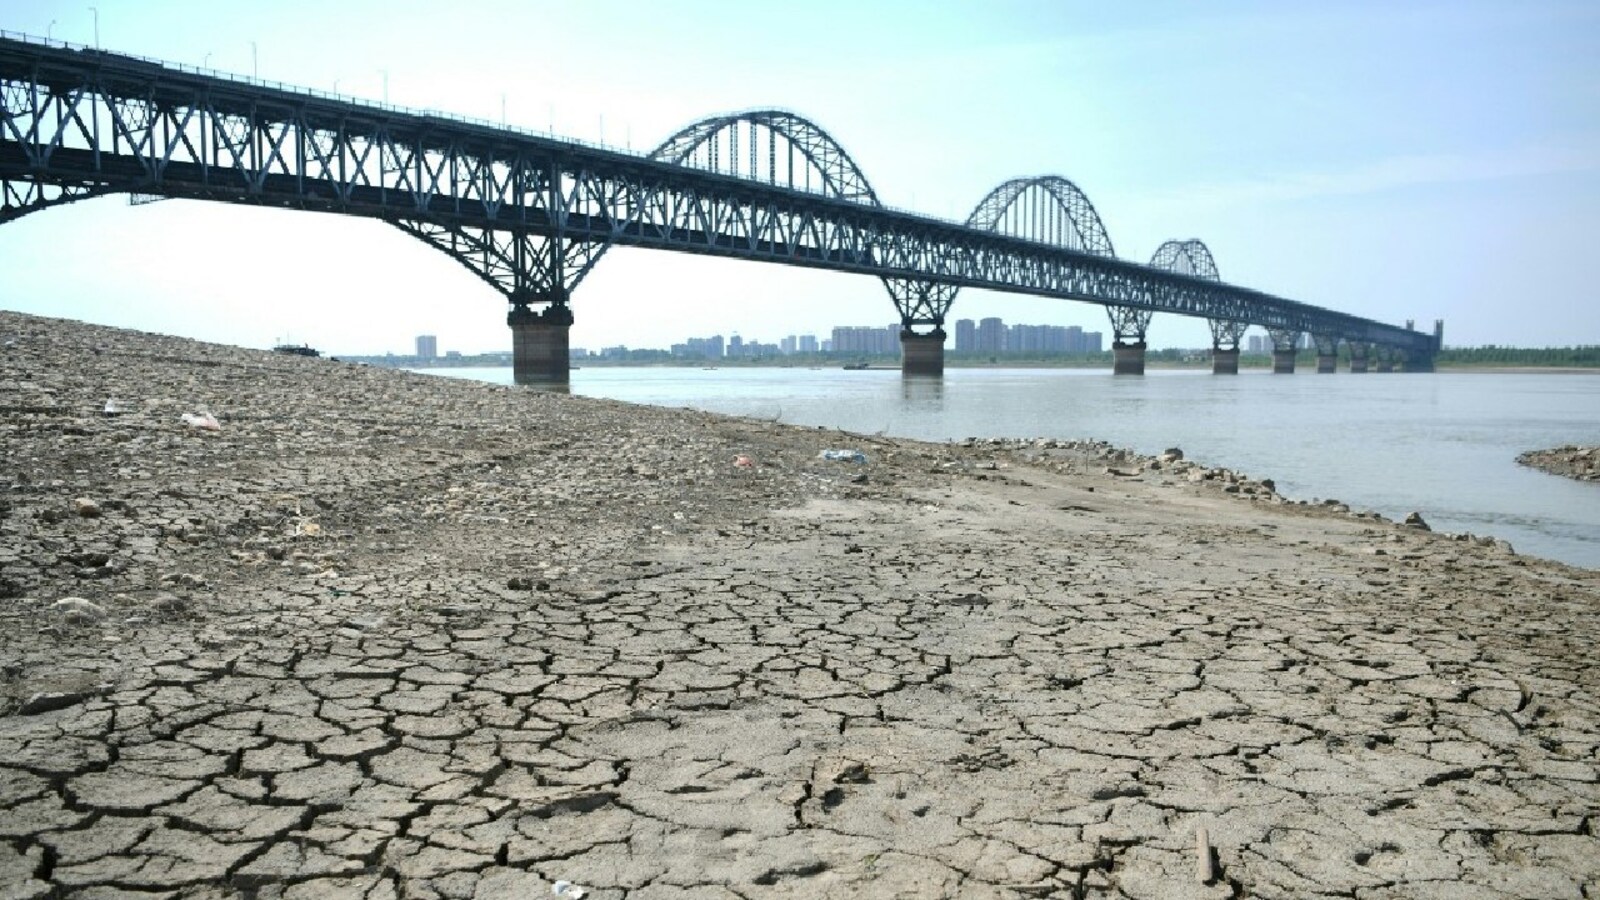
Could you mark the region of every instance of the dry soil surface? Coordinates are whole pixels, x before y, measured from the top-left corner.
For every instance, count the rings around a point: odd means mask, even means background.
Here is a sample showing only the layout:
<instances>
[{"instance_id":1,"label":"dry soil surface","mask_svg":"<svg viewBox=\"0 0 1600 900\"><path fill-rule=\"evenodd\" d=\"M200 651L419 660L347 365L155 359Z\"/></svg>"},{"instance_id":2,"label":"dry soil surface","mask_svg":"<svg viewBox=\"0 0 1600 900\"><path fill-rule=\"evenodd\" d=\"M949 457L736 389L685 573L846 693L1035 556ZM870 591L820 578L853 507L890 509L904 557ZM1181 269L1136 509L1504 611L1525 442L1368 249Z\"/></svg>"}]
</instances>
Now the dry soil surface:
<instances>
[{"instance_id":1,"label":"dry soil surface","mask_svg":"<svg viewBox=\"0 0 1600 900\"><path fill-rule=\"evenodd\" d=\"M1049 441L919 444L448 380L0 313L0 897L512 898L989 897L1576 898L1600 896L1600 676L1594 667L1600 588L1598 573L1517 556L1501 543L1432 533L1344 509L1285 502L1269 484L1175 458L1142 459L1099 444ZM866 464L818 459L824 448L861 449ZM184 424L209 411L219 428Z\"/></svg>"}]
</instances>

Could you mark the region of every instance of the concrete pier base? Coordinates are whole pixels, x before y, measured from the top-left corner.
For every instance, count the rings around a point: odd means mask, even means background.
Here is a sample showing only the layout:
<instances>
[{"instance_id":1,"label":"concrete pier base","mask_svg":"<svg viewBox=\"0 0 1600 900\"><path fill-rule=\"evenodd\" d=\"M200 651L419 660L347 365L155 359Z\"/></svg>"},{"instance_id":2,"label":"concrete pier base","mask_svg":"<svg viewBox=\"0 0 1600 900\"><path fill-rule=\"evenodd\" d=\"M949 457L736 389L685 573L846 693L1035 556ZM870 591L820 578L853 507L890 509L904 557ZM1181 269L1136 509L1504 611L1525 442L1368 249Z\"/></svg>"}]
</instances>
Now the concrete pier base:
<instances>
[{"instance_id":1,"label":"concrete pier base","mask_svg":"<svg viewBox=\"0 0 1600 900\"><path fill-rule=\"evenodd\" d=\"M946 335L941 329L927 334L917 334L908 330L902 330L900 337L902 352L902 372L906 375L931 376L942 376L944 368L944 347Z\"/></svg>"},{"instance_id":2,"label":"concrete pier base","mask_svg":"<svg viewBox=\"0 0 1600 900\"><path fill-rule=\"evenodd\" d=\"M1317 373L1322 374L1332 374L1337 372L1337 359L1336 355L1319 354L1317 358Z\"/></svg>"},{"instance_id":3,"label":"concrete pier base","mask_svg":"<svg viewBox=\"0 0 1600 900\"><path fill-rule=\"evenodd\" d=\"M1145 357L1146 345L1143 341L1135 344L1114 343L1113 347L1114 365L1113 372L1117 375L1143 375L1145 367Z\"/></svg>"},{"instance_id":4,"label":"concrete pier base","mask_svg":"<svg viewBox=\"0 0 1600 900\"><path fill-rule=\"evenodd\" d=\"M1389 373L1393 372L1393 364L1391 360L1381 358L1376 362L1375 371L1381 373Z\"/></svg>"},{"instance_id":5,"label":"concrete pier base","mask_svg":"<svg viewBox=\"0 0 1600 900\"><path fill-rule=\"evenodd\" d=\"M1408 373L1427 373L1435 371L1434 358L1432 354L1407 354L1402 363L1401 370Z\"/></svg>"},{"instance_id":6,"label":"concrete pier base","mask_svg":"<svg viewBox=\"0 0 1600 900\"><path fill-rule=\"evenodd\" d=\"M1272 355L1273 361L1273 374L1291 374L1295 372L1296 350L1274 350Z\"/></svg>"},{"instance_id":7,"label":"concrete pier base","mask_svg":"<svg viewBox=\"0 0 1600 900\"><path fill-rule=\"evenodd\" d=\"M1213 347L1212 351L1213 365L1213 374L1227 374L1234 375L1238 374L1240 351L1236 348L1230 350Z\"/></svg>"},{"instance_id":8,"label":"concrete pier base","mask_svg":"<svg viewBox=\"0 0 1600 900\"><path fill-rule=\"evenodd\" d=\"M516 307L507 315L513 338L513 375L515 383L521 385L564 385L570 382L569 332L573 320L570 308L564 305L551 305L543 313L536 313L526 307Z\"/></svg>"}]
</instances>

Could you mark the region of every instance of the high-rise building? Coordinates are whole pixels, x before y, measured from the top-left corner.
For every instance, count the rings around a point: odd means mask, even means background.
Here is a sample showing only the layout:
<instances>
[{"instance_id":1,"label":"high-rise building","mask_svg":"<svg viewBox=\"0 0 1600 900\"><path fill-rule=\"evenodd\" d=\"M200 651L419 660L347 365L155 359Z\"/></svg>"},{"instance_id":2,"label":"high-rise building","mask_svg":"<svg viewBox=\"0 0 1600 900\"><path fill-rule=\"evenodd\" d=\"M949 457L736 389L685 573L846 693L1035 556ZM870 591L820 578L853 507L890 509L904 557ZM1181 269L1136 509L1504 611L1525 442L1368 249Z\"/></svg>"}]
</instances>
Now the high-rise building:
<instances>
[{"instance_id":1,"label":"high-rise building","mask_svg":"<svg viewBox=\"0 0 1600 900\"><path fill-rule=\"evenodd\" d=\"M977 332L974 320L968 318L958 320L955 325L955 352L970 352L976 350Z\"/></svg>"},{"instance_id":2,"label":"high-rise building","mask_svg":"<svg viewBox=\"0 0 1600 900\"><path fill-rule=\"evenodd\" d=\"M866 326L834 326L831 344L833 352L841 354L865 355L889 355L899 352L899 328L897 324L881 328Z\"/></svg>"},{"instance_id":3,"label":"high-rise building","mask_svg":"<svg viewBox=\"0 0 1600 900\"><path fill-rule=\"evenodd\" d=\"M415 338L415 355L421 359L433 359L437 357L437 339L435 335L420 335Z\"/></svg>"},{"instance_id":4,"label":"high-rise building","mask_svg":"<svg viewBox=\"0 0 1600 900\"><path fill-rule=\"evenodd\" d=\"M978 324L976 335L976 351L986 353L1000 353L1005 351L1005 327L1002 319L995 317L983 318Z\"/></svg>"},{"instance_id":5,"label":"high-rise building","mask_svg":"<svg viewBox=\"0 0 1600 900\"><path fill-rule=\"evenodd\" d=\"M799 336L799 353L815 353L819 351L818 342L816 336L808 334Z\"/></svg>"}]
</instances>

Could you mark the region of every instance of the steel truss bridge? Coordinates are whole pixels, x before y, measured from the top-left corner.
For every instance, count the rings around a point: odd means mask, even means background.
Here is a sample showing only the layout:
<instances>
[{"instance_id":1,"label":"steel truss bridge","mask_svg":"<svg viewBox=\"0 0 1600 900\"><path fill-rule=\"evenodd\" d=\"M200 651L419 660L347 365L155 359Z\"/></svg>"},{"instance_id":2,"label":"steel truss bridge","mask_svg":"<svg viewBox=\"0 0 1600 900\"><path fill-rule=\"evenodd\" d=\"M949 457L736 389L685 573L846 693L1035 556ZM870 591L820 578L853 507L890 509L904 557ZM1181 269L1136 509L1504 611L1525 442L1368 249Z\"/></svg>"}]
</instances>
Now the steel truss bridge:
<instances>
[{"instance_id":1,"label":"steel truss bridge","mask_svg":"<svg viewBox=\"0 0 1600 900\"><path fill-rule=\"evenodd\" d=\"M1246 326L1264 325L1281 351L1309 332L1329 356L1342 341L1364 362L1368 349L1413 368L1430 368L1439 333L1425 334L1223 283L1203 243L1168 241L1148 265L1116 258L1104 226L1086 196L1067 179L1053 176L1009 180L985 197L963 224L884 206L844 147L818 126L790 112L768 110L716 117L695 123L643 155L432 113L414 112L35 38L0 37L0 223L64 203L110 194L204 199L381 218L453 257L508 298L513 325L520 317L570 325L572 292L611 245L623 245L781 263L881 277L900 314L904 336L943 339L944 320L960 287L971 287L1090 302L1107 307L1118 345L1142 347L1152 312L1208 318L1219 350L1235 350Z\"/></svg>"}]
</instances>

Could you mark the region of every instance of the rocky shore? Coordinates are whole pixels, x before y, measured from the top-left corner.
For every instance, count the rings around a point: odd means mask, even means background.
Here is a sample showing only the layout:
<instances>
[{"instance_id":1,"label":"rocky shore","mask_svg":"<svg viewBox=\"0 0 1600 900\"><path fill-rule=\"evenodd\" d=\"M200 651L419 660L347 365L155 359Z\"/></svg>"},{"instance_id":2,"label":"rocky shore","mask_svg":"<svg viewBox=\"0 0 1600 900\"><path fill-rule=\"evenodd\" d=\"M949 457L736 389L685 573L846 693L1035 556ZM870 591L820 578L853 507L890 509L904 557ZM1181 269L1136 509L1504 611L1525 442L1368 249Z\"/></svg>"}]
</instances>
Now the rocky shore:
<instances>
[{"instance_id":1,"label":"rocky shore","mask_svg":"<svg viewBox=\"0 0 1600 900\"><path fill-rule=\"evenodd\" d=\"M504 388L0 312L0 897L387 898L1127 897L1579 898L1600 896L1600 573L1517 556L1503 543L1429 532L1339 505L1290 503L1271 484L1167 453L1151 459L1092 442L1002 441L926 444ZM860 450L866 462L818 457L826 449Z\"/></svg>"},{"instance_id":2,"label":"rocky shore","mask_svg":"<svg viewBox=\"0 0 1600 900\"><path fill-rule=\"evenodd\" d=\"M1600 447L1584 447L1568 445L1557 448L1524 452L1517 457L1518 463L1550 473L1584 481L1600 481Z\"/></svg>"}]
</instances>

